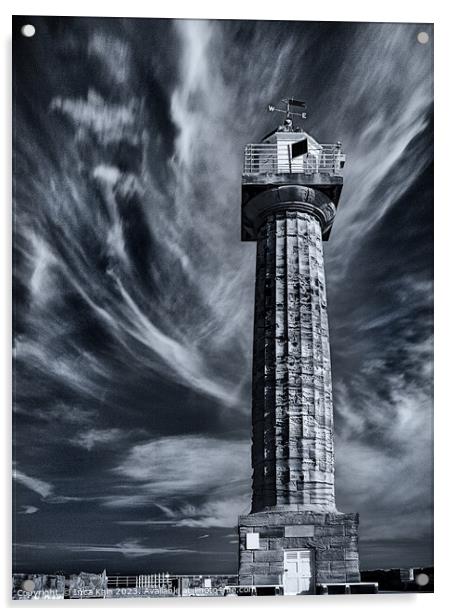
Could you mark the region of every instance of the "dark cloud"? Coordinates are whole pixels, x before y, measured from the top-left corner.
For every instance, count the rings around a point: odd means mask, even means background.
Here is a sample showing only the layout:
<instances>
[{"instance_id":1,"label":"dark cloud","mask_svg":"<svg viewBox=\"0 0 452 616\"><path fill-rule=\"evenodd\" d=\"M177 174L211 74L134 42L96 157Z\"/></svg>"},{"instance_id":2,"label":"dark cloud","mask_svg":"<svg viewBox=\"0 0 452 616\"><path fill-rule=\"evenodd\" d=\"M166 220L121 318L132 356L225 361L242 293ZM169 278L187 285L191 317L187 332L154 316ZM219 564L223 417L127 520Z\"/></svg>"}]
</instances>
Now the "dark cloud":
<instances>
[{"instance_id":1,"label":"dark cloud","mask_svg":"<svg viewBox=\"0 0 452 616\"><path fill-rule=\"evenodd\" d=\"M243 146L272 130L277 120L263 109L289 93L309 102L308 128L321 142L343 141L347 156L343 195L333 231L325 250L334 379L338 508L361 513L361 558L363 567L420 566L432 563L432 45L417 45L418 24L356 24L22 17L14 20L15 170L14 259L15 440L15 570L76 570L210 572L235 572L237 551L234 532L237 515L248 511L250 499L250 396L255 246L240 242L240 184ZM36 25L37 36L27 40L17 33L28 20Z\"/></svg>"}]
</instances>

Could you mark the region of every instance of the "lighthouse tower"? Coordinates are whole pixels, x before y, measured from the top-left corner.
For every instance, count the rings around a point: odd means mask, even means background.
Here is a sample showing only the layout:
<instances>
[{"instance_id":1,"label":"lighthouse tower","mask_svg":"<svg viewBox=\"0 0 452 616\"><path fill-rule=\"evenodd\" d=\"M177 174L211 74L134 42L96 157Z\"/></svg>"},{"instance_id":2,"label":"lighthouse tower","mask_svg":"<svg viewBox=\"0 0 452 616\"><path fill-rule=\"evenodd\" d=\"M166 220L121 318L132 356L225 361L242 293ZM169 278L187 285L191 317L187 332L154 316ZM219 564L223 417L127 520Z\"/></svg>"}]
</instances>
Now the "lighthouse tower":
<instances>
[{"instance_id":1,"label":"lighthouse tower","mask_svg":"<svg viewBox=\"0 0 452 616\"><path fill-rule=\"evenodd\" d=\"M251 513L239 518L239 581L241 585L282 584L285 594L313 593L317 584L330 583L359 582L358 531L358 514L337 512L335 503L333 433L333 407L327 306L323 253L323 241L328 240L337 210L343 181L342 170L345 160L340 142L322 145L302 129L294 126L294 118L305 117L304 102L284 98L285 110L269 107L269 111L284 111L284 123L258 143L246 145L242 185L242 241L257 241L252 398L252 446L253 488Z\"/></svg>"}]
</instances>

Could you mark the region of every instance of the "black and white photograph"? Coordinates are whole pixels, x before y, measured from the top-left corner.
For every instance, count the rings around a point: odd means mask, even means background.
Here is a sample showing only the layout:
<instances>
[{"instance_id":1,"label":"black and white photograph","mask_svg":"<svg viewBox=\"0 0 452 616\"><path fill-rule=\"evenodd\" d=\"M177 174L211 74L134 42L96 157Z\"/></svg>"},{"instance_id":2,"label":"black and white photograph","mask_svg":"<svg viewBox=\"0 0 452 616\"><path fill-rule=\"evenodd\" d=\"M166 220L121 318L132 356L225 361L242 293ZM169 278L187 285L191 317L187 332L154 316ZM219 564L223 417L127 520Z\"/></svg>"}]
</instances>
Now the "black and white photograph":
<instances>
[{"instance_id":1,"label":"black and white photograph","mask_svg":"<svg viewBox=\"0 0 452 616\"><path fill-rule=\"evenodd\" d=\"M115 17L14 16L12 23L12 189L12 343L12 573L12 600L141 599L404 593L433 593L433 23L284 20L284 9L280 21Z\"/></svg>"}]
</instances>

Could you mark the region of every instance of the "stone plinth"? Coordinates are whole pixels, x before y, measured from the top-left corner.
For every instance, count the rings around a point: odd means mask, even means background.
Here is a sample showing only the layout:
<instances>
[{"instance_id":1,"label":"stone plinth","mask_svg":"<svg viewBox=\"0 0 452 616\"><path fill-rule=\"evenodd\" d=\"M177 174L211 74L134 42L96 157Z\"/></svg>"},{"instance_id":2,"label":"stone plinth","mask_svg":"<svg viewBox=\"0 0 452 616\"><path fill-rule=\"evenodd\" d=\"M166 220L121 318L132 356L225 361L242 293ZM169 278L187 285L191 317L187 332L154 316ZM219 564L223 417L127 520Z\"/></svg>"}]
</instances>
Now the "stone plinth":
<instances>
[{"instance_id":1,"label":"stone plinth","mask_svg":"<svg viewBox=\"0 0 452 616\"><path fill-rule=\"evenodd\" d=\"M239 584L246 585L284 584L284 550L310 550L312 554L312 567L313 584L338 582L360 582L358 547L358 528L359 518L358 514L330 513L321 513L302 511L264 511L239 517ZM247 533L259 533L259 549L247 549Z\"/></svg>"}]
</instances>

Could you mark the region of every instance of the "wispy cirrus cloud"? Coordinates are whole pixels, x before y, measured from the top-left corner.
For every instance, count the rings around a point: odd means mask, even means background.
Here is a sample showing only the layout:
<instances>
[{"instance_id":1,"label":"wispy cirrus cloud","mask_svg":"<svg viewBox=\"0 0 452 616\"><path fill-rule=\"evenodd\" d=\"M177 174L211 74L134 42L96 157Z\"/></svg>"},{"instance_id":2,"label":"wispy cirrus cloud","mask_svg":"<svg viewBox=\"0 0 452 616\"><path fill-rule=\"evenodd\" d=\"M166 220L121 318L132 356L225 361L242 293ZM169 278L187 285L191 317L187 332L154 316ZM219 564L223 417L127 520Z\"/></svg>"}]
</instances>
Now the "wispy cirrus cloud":
<instances>
[{"instance_id":1,"label":"wispy cirrus cloud","mask_svg":"<svg viewBox=\"0 0 452 616\"><path fill-rule=\"evenodd\" d=\"M150 547L143 545L139 539L130 539L130 540L113 544L80 544L58 543L42 544L44 543L19 543L14 547L18 548L32 550L43 550L50 549L59 551L95 553L102 554L109 553L120 554L127 558L132 558L132 559L155 555L189 553L195 552L195 550L183 547Z\"/></svg>"},{"instance_id":2,"label":"wispy cirrus cloud","mask_svg":"<svg viewBox=\"0 0 452 616\"><path fill-rule=\"evenodd\" d=\"M37 513L39 510L40 509L36 507L31 505L27 505L22 507L22 510L19 510L18 513L20 515L31 515Z\"/></svg>"},{"instance_id":3,"label":"wispy cirrus cloud","mask_svg":"<svg viewBox=\"0 0 452 616\"><path fill-rule=\"evenodd\" d=\"M225 489L229 483L234 483L247 477L250 472L249 445L247 441L230 441L210 437L194 435L190 436L165 437L134 446L125 457L121 464L114 469L116 473L128 478L134 482L140 482L148 494L160 495L163 500L167 496L184 496L202 493L206 494L214 490Z\"/></svg>"},{"instance_id":4,"label":"wispy cirrus cloud","mask_svg":"<svg viewBox=\"0 0 452 616\"><path fill-rule=\"evenodd\" d=\"M222 497L217 494L205 495L202 504L194 504L186 501L185 504L176 505L164 519L149 518L125 519L118 520L116 524L127 526L135 526L154 527L165 526L177 528L234 528L237 524L238 516L249 513L250 507L250 494L247 489L242 495Z\"/></svg>"},{"instance_id":5,"label":"wispy cirrus cloud","mask_svg":"<svg viewBox=\"0 0 452 616\"><path fill-rule=\"evenodd\" d=\"M51 101L50 110L58 111L70 118L77 130L77 137L82 140L94 135L102 145L108 146L125 140L134 145L138 143L139 139L136 129L136 115L139 108L139 101L133 98L125 104L107 104L103 97L91 89L85 99L75 99L56 97Z\"/></svg>"},{"instance_id":6,"label":"wispy cirrus cloud","mask_svg":"<svg viewBox=\"0 0 452 616\"><path fill-rule=\"evenodd\" d=\"M129 79L132 68L131 64L132 60L130 46L125 42L114 36L106 34L102 32L94 32L89 40L87 49L88 55L92 55L96 60L100 60L103 68L110 80L120 86L124 86Z\"/></svg>"},{"instance_id":7,"label":"wispy cirrus cloud","mask_svg":"<svg viewBox=\"0 0 452 616\"><path fill-rule=\"evenodd\" d=\"M106 445L120 441L124 437L124 433L121 429L115 428L100 429L92 428L86 431L81 432L70 441L74 444L78 445L90 451L96 446Z\"/></svg>"},{"instance_id":8,"label":"wispy cirrus cloud","mask_svg":"<svg viewBox=\"0 0 452 616\"><path fill-rule=\"evenodd\" d=\"M49 496L53 493L54 489L53 485L46 481L32 477L20 471L16 467L13 470L13 479L27 488L32 491L44 498Z\"/></svg>"},{"instance_id":9,"label":"wispy cirrus cloud","mask_svg":"<svg viewBox=\"0 0 452 616\"><path fill-rule=\"evenodd\" d=\"M109 496L104 505L114 508L128 508L153 506L161 513L150 520L147 516L134 520L118 520L119 524L128 525L189 527L193 528L226 527L234 526L238 515L249 511L249 478L251 473L248 443L195 436L178 436L155 440L133 447L123 461L114 471L120 475L128 477L133 482L132 495Z\"/></svg>"},{"instance_id":10,"label":"wispy cirrus cloud","mask_svg":"<svg viewBox=\"0 0 452 616\"><path fill-rule=\"evenodd\" d=\"M107 271L116 299L115 304L100 302L93 292L92 280L86 280L86 273L80 262L77 268L77 278L70 277L70 282L84 298L116 339L132 353L134 345L145 346L158 355L175 377L230 406L237 404L240 387L234 386L217 371L212 371L195 341L203 333L198 331L198 326L212 330L213 321L190 322L190 330L182 323L180 328L174 322L171 336L161 322L167 316L157 302L152 306L153 317L141 307L145 301L146 290L133 283L129 270L125 277L116 266ZM112 259L118 258L128 271L129 261L124 235L124 223L119 212L123 200L139 198L144 203L150 198L162 201L162 195L156 192L153 181L144 165L146 154L147 131L140 128L144 118L141 103L135 99L122 104L112 105L92 90L85 99L54 99L51 107L70 119L77 128L77 139L83 144L93 136L102 146L128 147L136 151L136 156L130 157L137 162L127 172L110 165L111 152L99 150L93 177L102 181L103 196L109 212L107 241ZM163 237L155 227L159 220L154 217L148 232L159 243L165 240L161 248L163 252L172 251L179 245L177 256L181 263L185 263L185 273L190 275L186 268L190 260L180 248L180 237L173 237L175 231L169 225ZM196 292L205 293L203 281L194 276L190 284L196 284ZM212 298L208 305L210 311L216 310L221 303ZM227 298L230 292L221 280L221 295ZM159 364L144 357L150 368L159 369ZM238 291L239 279L235 272L233 283ZM237 313L237 306L228 305L232 315ZM224 321L217 318L215 327L219 328ZM173 294L175 290L170 284L166 292ZM167 225L167 220L161 220L160 225Z\"/></svg>"}]
</instances>

